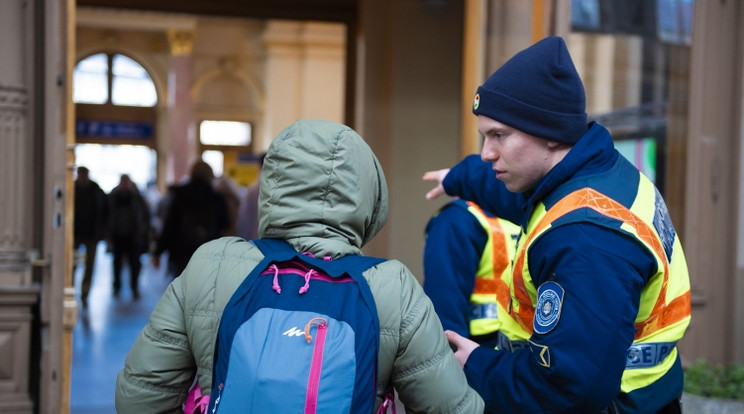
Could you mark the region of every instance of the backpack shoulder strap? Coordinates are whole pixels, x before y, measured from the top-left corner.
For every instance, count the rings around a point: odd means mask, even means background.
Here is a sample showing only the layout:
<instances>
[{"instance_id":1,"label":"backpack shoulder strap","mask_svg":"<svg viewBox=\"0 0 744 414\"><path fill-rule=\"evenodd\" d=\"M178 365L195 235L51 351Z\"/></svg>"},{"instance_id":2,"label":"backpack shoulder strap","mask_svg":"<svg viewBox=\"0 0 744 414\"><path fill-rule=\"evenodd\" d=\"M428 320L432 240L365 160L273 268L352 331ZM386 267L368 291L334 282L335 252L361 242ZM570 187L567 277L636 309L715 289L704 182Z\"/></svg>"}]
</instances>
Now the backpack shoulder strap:
<instances>
[{"instance_id":1,"label":"backpack shoulder strap","mask_svg":"<svg viewBox=\"0 0 744 414\"><path fill-rule=\"evenodd\" d=\"M300 255L285 241L277 239L259 239L248 241L258 247L264 255L264 257L245 278L238 287L224 308L227 309L247 294L253 287L260 273L273 263L288 261Z\"/></svg>"}]
</instances>

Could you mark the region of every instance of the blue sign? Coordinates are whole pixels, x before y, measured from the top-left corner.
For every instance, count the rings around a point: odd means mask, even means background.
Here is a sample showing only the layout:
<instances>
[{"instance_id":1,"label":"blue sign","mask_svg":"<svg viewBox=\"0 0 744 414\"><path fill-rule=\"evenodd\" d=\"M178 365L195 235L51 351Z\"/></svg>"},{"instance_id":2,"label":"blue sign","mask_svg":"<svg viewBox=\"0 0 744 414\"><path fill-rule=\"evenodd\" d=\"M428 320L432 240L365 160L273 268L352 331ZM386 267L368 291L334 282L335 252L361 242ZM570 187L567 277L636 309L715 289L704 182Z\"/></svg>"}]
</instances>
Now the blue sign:
<instances>
[{"instance_id":1,"label":"blue sign","mask_svg":"<svg viewBox=\"0 0 744 414\"><path fill-rule=\"evenodd\" d=\"M150 122L124 121L116 121L76 120L76 137L95 137L118 138L153 139L153 124Z\"/></svg>"}]
</instances>

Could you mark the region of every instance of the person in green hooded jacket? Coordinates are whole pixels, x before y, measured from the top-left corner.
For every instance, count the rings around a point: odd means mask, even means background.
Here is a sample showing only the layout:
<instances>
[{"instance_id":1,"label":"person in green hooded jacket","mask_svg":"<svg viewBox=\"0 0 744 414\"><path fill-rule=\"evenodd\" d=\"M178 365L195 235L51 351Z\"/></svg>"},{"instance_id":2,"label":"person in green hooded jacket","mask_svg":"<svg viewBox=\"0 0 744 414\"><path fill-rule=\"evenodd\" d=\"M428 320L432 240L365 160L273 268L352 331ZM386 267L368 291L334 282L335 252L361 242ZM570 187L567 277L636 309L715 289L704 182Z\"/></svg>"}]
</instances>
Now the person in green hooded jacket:
<instances>
[{"instance_id":1,"label":"person in green hooded jacket","mask_svg":"<svg viewBox=\"0 0 744 414\"><path fill-rule=\"evenodd\" d=\"M371 149L357 133L349 127L330 121L299 120L281 132L269 147L260 176L259 213L259 237L287 240L298 252L309 252L318 257L330 256L335 259L352 254L362 254L362 247L378 233L386 222L388 207L387 185L381 166ZM179 412L195 377L204 394L211 392L214 348L223 308L242 281L263 258L259 248L241 238L225 237L202 245L193 255L182 275L170 284L126 358L124 367L118 374L116 389L116 407L119 414L150 412ZM484 403L480 396L471 389L448 343L432 304L409 269L399 261L387 260L363 272L374 298L380 322L380 345L378 359L377 407L381 405L388 385L392 383L408 413L483 413Z\"/></svg>"}]
</instances>

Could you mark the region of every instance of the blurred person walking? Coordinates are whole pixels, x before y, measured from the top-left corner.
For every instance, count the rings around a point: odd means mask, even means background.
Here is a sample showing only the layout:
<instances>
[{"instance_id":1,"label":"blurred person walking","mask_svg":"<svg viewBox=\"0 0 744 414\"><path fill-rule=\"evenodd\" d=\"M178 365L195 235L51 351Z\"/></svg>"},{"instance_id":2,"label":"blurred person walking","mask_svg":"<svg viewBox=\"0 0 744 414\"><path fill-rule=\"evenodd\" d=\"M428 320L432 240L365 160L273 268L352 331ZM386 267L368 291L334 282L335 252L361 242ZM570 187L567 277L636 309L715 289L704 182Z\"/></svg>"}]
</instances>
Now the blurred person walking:
<instances>
[{"instance_id":1,"label":"blurred person walking","mask_svg":"<svg viewBox=\"0 0 744 414\"><path fill-rule=\"evenodd\" d=\"M92 281L96 255L97 245L104 237L106 225L106 194L95 181L91 180L89 176L89 168L80 165L77 169L77 177L75 181L74 198L74 225L73 229L75 253L82 253L79 248L84 247L85 259L83 277L80 290L80 298L83 309L87 309L87 301ZM73 261L73 275L79 262Z\"/></svg>"},{"instance_id":2,"label":"blurred person walking","mask_svg":"<svg viewBox=\"0 0 744 414\"><path fill-rule=\"evenodd\" d=\"M109 219L108 240L110 244L110 249L113 254L113 295L118 298L122 283L121 278L125 257L128 263L130 275L130 283L133 299L138 300L140 295L138 282L141 268L140 256L148 250L150 231L150 212L146 201L128 175L123 173L120 178L120 183L109 193Z\"/></svg>"},{"instance_id":3,"label":"blurred person walking","mask_svg":"<svg viewBox=\"0 0 744 414\"><path fill-rule=\"evenodd\" d=\"M192 165L189 181L185 184L172 187L169 197L169 206L165 215L163 230L157 242L150 263L156 268L160 268L160 256L167 251L169 256L169 267L168 271L172 276L176 277L182 273L192 254L204 243L227 234L230 227L230 220L226 200L214 188L212 184L214 177L212 168L205 162L200 160Z\"/></svg>"},{"instance_id":4,"label":"blurred person walking","mask_svg":"<svg viewBox=\"0 0 744 414\"><path fill-rule=\"evenodd\" d=\"M150 244L157 240L162 230L162 222L161 217L159 214L159 205L160 207L162 197L154 180L150 180L143 192L143 196L147 204L150 217ZM148 246L148 252L154 249L154 245L152 246Z\"/></svg>"}]
</instances>

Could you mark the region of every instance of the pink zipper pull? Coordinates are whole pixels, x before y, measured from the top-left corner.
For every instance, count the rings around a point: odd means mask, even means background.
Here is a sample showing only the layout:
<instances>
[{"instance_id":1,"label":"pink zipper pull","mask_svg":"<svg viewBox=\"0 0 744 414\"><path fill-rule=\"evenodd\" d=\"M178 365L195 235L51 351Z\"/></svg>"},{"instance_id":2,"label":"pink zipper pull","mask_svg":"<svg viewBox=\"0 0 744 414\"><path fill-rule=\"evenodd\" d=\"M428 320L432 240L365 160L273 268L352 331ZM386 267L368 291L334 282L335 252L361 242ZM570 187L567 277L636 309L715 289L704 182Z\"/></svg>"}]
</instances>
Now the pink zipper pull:
<instances>
[{"instance_id":1,"label":"pink zipper pull","mask_svg":"<svg viewBox=\"0 0 744 414\"><path fill-rule=\"evenodd\" d=\"M299 289L299 293L302 294L306 293L309 288L309 284L311 276L315 273L317 273L313 268L306 273L304 277L305 281L305 284Z\"/></svg>"},{"instance_id":2,"label":"pink zipper pull","mask_svg":"<svg viewBox=\"0 0 744 414\"><path fill-rule=\"evenodd\" d=\"M278 267L276 265L272 264L269 268L269 269L274 271L274 276L272 285L272 289L279 294L281 294L281 287L280 287L278 279L279 271Z\"/></svg>"}]
</instances>

